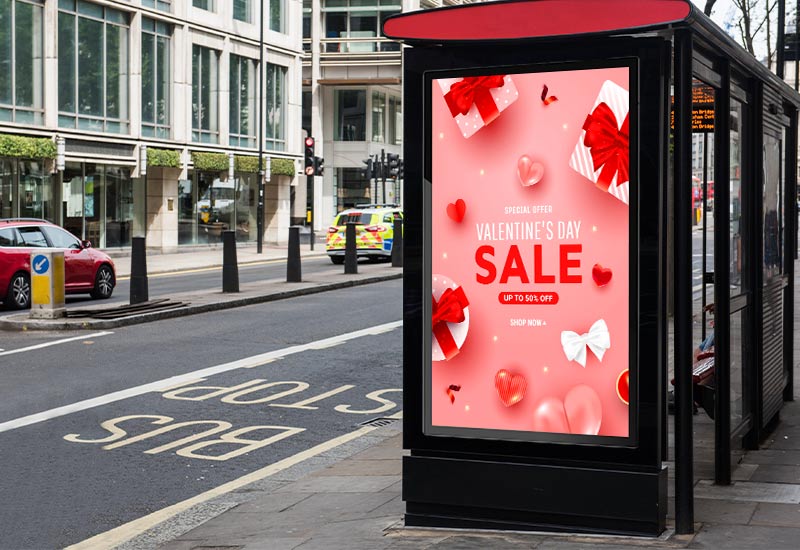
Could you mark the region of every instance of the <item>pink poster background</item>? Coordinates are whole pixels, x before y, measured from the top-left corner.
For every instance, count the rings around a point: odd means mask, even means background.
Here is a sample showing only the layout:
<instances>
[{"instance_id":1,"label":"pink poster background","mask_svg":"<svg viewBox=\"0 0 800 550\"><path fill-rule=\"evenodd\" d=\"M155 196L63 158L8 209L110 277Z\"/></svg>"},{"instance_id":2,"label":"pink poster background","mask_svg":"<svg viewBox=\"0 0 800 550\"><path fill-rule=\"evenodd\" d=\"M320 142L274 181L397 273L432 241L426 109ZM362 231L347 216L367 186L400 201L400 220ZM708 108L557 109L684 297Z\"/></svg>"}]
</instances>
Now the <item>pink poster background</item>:
<instances>
[{"instance_id":1,"label":"pink poster background","mask_svg":"<svg viewBox=\"0 0 800 550\"><path fill-rule=\"evenodd\" d=\"M432 81L432 273L441 275L461 286L469 302L468 329L458 354L448 360L433 361L431 371L431 425L531 432L544 425L536 412L542 405L578 425L577 417L558 408L575 386L589 386L599 398L601 419L597 436L629 436L629 410L617 394L617 378L628 366L629 338L628 206L570 167L570 158L582 134L582 125L596 102L602 85L607 79L628 90L628 68L595 69L511 75L520 96L491 123L465 140L453 119L436 80ZM552 221L557 232L559 221L581 229L571 237L533 240L479 240L477 227L481 223ZM611 342L601 361L587 347L585 367L566 358L561 342L562 330L585 334L598 319L606 320ZM524 376L527 383L524 398L511 406L504 405L495 386L495 375L502 369ZM533 291L556 292L559 297L558 305L531 305L501 304L497 296L502 292L516 293ZM561 244L581 244L582 252L569 256L581 262L579 267L570 269L570 275L581 275L581 283L559 283L559 248ZM525 284L516 276L503 285L499 281L510 245L518 246L531 283ZM491 284L480 284L475 276L487 274L476 262L476 250L483 245L494 245L497 276ZM542 180L531 186L522 186L517 173L518 160L525 154L544 168ZM534 245L542 245L542 273L557 276L554 284L534 284ZM612 280L601 288L591 278L594 263L613 270ZM448 216L446 207L460 198L467 207L460 223ZM553 212L507 213L506 207L551 207ZM544 84L557 100L547 105L540 99ZM459 391L447 391L451 385L460 386ZM598 415L597 410L579 414ZM524 326L511 326L520 319Z\"/></svg>"}]
</instances>

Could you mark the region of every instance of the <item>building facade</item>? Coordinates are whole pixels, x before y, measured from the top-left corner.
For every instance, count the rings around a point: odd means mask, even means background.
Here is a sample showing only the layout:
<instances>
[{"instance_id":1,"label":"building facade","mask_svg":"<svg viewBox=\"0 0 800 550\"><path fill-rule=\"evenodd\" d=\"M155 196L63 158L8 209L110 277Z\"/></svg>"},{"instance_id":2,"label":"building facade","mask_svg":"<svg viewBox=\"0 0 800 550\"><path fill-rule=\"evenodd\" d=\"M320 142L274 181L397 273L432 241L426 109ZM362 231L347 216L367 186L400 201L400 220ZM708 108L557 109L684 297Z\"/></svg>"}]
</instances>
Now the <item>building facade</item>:
<instances>
[{"instance_id":1,"label":"building facade","mask_svg":"<svg viewBox=\"0 0 800 550\"><path fill-rule=\"evenodd\" d=\"M263 156L272 160L264 197L264 243L283 243L288 237L291 197L301 152L302 0L0 0L0 217L37 217L54 221L98 247L112 249L130 247L131 236L146 236L148 248L165 251L218 242L222 230L235 229L238 242L256 241L260 136Z\"/></svg>"},{"instance_id":2,"label":"building facade","mask_svg":"<svg viewBox=\"0 0 800 550\"><path fill-rule=\"evenodd\" d=\"M326 159L323 177L307 178L315 181L297 185L292 217L297 222L305 218L313 203L315 230L322 230L328 226L335 214L358 203L383 202L402 203L401 182L391 177L384 181L367 178L364 160L375 155L388 154L402 154L403 108L401 80L402 70L402 53L400 45L383 37L381 33L382 23L389 16L406 11L469 3L469 0L303 0L303 130L316 138L316 155Z\"/></svg>"}]
</instances>

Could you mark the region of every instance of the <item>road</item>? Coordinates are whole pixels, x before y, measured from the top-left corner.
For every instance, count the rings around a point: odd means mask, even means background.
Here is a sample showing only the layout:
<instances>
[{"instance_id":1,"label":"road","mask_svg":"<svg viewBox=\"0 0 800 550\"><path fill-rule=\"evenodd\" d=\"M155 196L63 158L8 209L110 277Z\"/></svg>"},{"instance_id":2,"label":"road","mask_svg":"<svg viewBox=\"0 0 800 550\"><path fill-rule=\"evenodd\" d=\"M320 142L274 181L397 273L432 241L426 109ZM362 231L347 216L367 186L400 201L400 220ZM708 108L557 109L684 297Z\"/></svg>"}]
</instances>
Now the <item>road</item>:
<instances>
[{"instance_id":1,"label":"road","mask_svg":"<svg viewBox=\"0 0 800 550\"><path fill-rule=\"evenodd\" d=\"M0 333L0 458L0 548L59 548L72 545L250 474L346 435L357 437L361 422L398 414L402 409L401 280L396 280L241 308L104 331L84 333Z\"/></svg>"}]
</instances>

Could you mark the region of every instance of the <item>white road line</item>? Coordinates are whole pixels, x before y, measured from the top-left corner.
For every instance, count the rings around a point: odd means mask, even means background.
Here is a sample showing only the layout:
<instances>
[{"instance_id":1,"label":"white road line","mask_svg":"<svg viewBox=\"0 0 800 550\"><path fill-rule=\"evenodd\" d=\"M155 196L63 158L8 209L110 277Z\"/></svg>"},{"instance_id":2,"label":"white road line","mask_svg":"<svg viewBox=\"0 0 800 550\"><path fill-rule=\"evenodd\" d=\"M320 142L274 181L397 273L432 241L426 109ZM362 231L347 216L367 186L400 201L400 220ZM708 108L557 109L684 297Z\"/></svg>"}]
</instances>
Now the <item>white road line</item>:
<instances>
[{"instance_id":1,"label":"white road line","mask_svg":"<svg viewBox=\"0 0 800 550\"><path fill-rule=\"evenodd\" d=\"M264 479L315 456L374 431L377 427L365 426L354 431L332 439L322 443L210 490L188 499L152 513L148 515L68 547L64 550L81 550L106 549L115 547L128 541L159 524L192 507L255 482ZM387 418L402 418L402 410Z\"/></svg>"},{"instance_id":2,"label":"white road line","mask_svg":"<svg viewBox=\"0 0 800 550\"><path fill-rule=\"evenodd\" d=\"M53 341L13 350L4 351L0 348L0 356L10 355L44 348L65 343L81 340L86 340L102 336L113 334L113 332L104 331L96 333L58 340Z\"/></svg>"},{"instance_id":3,"label":"white road line","mask_svg":"<svg viewBox=\"0 0 800 550\"><path fill-rule=\"evenodd\" d=\"M8 421L0 424L0 433L42 422L52 419L152 392L159 392L197 378L203 378L242 368L252 368L277 359L315 349L321 346L333 345L366 336L376 335L402 326L402 320L388 323L307 343L265 353L223 364L202 369L119 391Z\"/></svg>"}]
</instances>

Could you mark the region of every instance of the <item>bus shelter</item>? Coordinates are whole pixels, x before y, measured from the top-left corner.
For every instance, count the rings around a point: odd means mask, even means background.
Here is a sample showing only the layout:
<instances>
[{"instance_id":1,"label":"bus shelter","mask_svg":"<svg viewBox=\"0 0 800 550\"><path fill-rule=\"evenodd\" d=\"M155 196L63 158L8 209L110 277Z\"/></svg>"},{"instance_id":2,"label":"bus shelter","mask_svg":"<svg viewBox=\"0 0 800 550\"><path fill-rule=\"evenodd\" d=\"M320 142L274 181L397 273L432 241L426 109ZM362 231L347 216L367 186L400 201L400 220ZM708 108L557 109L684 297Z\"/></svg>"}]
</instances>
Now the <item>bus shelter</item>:
<instances>
[{"instance_id":1,"label":"bus shelter","mask_svg":"<svg viewBox=\"0 0 800 550\"><path fill-rule=\"evenodd\" d=\"M403 488L407 525L422 526L562 530L656 535L664 531L667 505L667 457L675 460L676 530L682 534L693 530L693 407L702 407L715 424L715 483L730 484L732 449L755 449L778 420L783 402L792 398L793 266L797 244L797 118L800 96L746 52L687 0L525 0L467 5L402 14L386 20L383 33L410 46L404 50L405 259L404 284L404 437ZM668 457L669 396L674 385L674 457Z\"/></svg>"}]
</instances>

